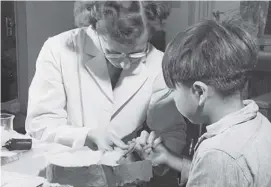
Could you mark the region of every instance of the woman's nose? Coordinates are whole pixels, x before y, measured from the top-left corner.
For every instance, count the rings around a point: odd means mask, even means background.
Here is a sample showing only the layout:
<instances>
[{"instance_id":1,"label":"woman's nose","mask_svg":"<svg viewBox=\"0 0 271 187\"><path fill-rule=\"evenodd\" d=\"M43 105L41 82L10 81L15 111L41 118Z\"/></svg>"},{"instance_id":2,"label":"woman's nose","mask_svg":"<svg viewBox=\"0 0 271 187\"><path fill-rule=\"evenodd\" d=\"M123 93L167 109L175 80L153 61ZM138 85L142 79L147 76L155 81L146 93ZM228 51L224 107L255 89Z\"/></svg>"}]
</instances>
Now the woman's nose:
<instances>
[{"instance_id":1,"label":"woman's nose","mask_svg":"<svg viewBox=\"0 0 271 187\"><path fill-rule=\"evenodd\" d=\"M124 63L131 63L131 61L129 57L127 57L123 59Z\"/></svg>"},{"instance_id":2,"label":"woman's nose","mask_svg":"<svg viewBox=\"0 0 271 187\"><path fill-rule=\"evenodd\" d=\"M123 69L129 69L131 65L131 62L129 58L124 58L122 62L120 64Z\"/></svg>"}]
</instances>

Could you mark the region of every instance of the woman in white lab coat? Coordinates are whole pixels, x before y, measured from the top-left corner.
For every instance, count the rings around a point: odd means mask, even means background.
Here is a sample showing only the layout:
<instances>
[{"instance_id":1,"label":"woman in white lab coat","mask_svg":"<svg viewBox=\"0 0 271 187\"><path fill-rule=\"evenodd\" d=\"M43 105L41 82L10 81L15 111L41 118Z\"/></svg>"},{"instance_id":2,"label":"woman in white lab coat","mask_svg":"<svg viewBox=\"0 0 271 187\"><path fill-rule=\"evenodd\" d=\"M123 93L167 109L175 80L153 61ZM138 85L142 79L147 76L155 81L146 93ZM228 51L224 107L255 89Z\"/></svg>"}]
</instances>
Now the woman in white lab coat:
<instances>
[{"instance_id":1,"label":"woman in white lab coat","mask_svg":"<svg viewBox=\"0 0 271 187\"><path fill-rule=\"evenodd\" d=\"M161 3L155 2L121 1L117 2L111 1L85 1L75 3L75 23L79 28L65 32L49 38L44 44L37 59L35 75L29 89L29 96L28 111L26 123L26 131L34 138L55 142L74 147L79 147L93 143L100 149L110 149L113 144L122 148L127 147L121 140L128 140L136 136L136 132L146 123L150 129L154 130L164 138L164 142L168 148L177 153L181 151L185 143L185 128L183 119L178 112L164 82L161 64L163 54L148 42L151 36L151 32L168 16L168 8Z\"/></svg>"}]
</instances>

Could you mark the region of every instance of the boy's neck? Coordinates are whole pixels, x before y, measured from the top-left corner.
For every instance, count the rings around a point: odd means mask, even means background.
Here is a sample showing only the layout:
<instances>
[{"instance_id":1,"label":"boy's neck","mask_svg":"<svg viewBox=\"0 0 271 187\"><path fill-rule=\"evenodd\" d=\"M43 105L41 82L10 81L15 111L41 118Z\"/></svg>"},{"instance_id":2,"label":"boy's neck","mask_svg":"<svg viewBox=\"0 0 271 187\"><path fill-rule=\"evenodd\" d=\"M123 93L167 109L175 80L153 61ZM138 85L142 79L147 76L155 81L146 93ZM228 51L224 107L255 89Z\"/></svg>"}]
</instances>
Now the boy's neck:
<instances>
[{"instance_id":1,"label":"boy's neck","mask_svg":"<svg viewBox=\"0 0 271 187\"><path fill-rule=\"evenodd\" d=\"M240 94L236 94L229 97L221 97L215 98L214 102L213 103L215 107L210 107L209 113L207 121L207 124L212 124L218 121L227 115L231 113L237 112L237 111L241 110L244 106Z\"/></svg>"}]
</instances>

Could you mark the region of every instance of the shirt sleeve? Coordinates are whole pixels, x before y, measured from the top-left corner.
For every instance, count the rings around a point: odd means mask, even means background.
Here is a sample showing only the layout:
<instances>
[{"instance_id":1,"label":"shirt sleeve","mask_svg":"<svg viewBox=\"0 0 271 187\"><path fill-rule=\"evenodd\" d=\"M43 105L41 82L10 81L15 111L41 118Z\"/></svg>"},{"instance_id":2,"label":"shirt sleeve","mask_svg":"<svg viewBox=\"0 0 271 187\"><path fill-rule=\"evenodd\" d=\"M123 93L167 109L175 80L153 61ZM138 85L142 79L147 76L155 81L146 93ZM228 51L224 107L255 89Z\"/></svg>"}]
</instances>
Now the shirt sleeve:
<instances>
[{"instance_id":1,"label":"shirt sleeve","mask_svg":"<svg viewBox=\"0 0 271 187\"><path fill-rule=\"evenodd\" d=\"M221 187L223 186L232 187L249 186L249 182L245 176L241 168L233 157L222 151L218 150L210 150L199 156L193 161L191 170L189 176L187 187Z\"/></svg>"},{"instance_id":2,"label":"shirt sleeve","mask_svg":"<svg viewBox=\"0 0 271 187\"><path fill-rule=\"evenodd\" d=\"M158 135L162 137L164 145L172 152L178 155L180 155L186 143L186 124L182 115L178 111L172 96L169 89L166 85L162 73L160 73L154 82L153 91L148 111L147 120L147 124L151 131L155 131Z\"/></svg>"},{"instance_id":3,"label":"shirt sleeve","mask_svg":"<svg viewBox=\"0 0 271 187\"><path fill-rule=\"evenodd\" d=\"M155 131L158 136L162 137L164 146L172 152L176 154L176 155L180 155L186 143L186 124L182 115L178 111L176 107L175 103L169 89L166 85L163 76L162 71L156 78L154 82L152 95L147 115L147 124L150 130ZM164 165L158 165L154 170L157 175L163 175L167 172L169 168Z\"/></svg>"}]
</instances>

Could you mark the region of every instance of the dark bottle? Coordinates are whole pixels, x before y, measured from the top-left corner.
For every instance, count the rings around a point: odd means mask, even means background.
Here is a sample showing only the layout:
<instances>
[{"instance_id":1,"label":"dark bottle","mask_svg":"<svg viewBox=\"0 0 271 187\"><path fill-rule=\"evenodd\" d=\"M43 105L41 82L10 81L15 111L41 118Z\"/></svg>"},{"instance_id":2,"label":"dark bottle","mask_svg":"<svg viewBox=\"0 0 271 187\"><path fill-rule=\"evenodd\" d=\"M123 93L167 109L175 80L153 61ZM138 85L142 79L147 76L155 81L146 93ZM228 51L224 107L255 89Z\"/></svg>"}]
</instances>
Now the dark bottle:
<instances>
[{"instance_id":1,"label":"dark bottle","mask_svg":"<svg viewBox=\"0 0 271 187\"><path fill-rule=\"evenodd\" d=\"M7 141L3 147L4 147L10 151L17 150L30 150L32 147L32 139L11 139Z\"/></svg>"}]
</instances>

